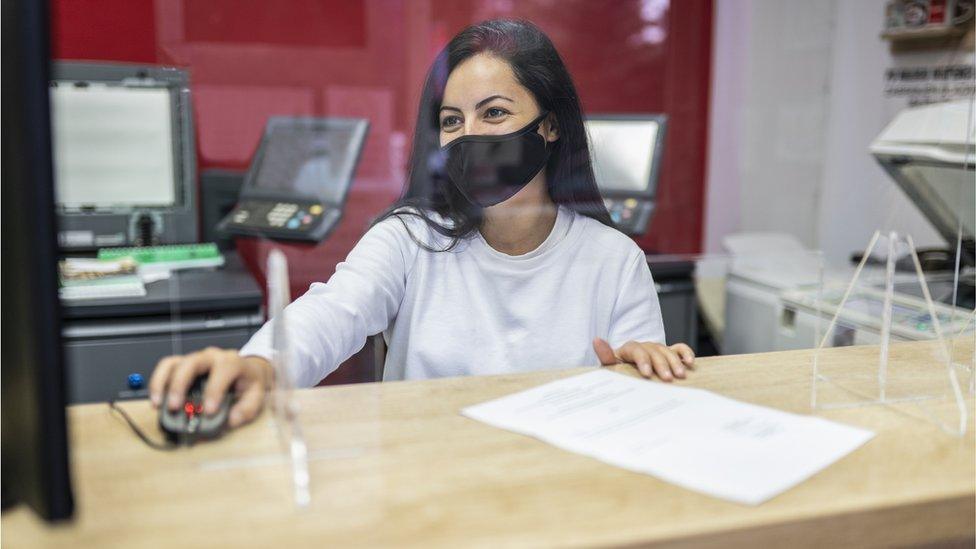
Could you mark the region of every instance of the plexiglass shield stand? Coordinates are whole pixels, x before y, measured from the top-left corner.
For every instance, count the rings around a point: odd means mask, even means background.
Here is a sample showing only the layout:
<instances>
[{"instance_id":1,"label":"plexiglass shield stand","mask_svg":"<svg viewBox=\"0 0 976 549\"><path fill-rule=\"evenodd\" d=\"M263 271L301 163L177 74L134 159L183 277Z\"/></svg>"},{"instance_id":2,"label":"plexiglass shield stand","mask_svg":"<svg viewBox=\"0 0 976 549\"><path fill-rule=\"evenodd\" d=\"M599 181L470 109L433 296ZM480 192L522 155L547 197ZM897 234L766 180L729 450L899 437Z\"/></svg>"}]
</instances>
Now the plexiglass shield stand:
<instances>
[{"instance_id":1,"label":"plexiglass shield stand","mask_svg":"<svg viewBox=\"0 0 976 549\"><path fill-rule=\"evenodd\" d=\"M819 343L814 355L811 403L814 411L868 405L885 405L935 423L947 433L958 437L966 433L968 422L968 411L965 392L972 391L973 351L968 349L966 338L972 339L972 313L960 314L956 308L934 302L911 236L875 231ZM878 319L874 336L878 345L859 349L864 355L863 363L853 368L840 359L831 347L848 344L842 334L851 329L847 320L858 316ZM899 259L911 261L913 271L898 273L895 267ZM960 382L961 373L969 388Z\"/></svg>"},{"instance_id":2,"label":"plexiglass shield stand","mask_svg":"<svg viewBox=\"0 0 976 549\"><path fill-rule=\"evenodd\" d=\"M308 461L308 450L299 419L299 407L293 397L295 382L294 362L288 336L286 307L290 300L287 260L282 252L276 249L268 255L267 275L270 314L273 320L273 342L274 354L272 362L275 374L275 380L271 391L269 404L272 412L272 419L283 451L290 461L295 503L300 507L307 507L310 502L310 479Z\"/></svg>"}]
</instances>

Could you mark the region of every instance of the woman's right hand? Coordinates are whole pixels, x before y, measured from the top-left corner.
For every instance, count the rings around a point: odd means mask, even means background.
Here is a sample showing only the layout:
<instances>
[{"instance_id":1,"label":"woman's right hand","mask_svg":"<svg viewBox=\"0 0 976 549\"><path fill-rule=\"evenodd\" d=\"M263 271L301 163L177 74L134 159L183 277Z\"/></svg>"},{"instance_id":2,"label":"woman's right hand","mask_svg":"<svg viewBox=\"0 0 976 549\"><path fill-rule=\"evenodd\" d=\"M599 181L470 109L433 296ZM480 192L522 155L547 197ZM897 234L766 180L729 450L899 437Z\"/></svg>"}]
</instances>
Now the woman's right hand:
<instances>
[{"instance_id":1,"label":"woman's right hand","mask_svg":"<svg viewBox=\"0 0 976 549\"><path fill-rule=\"evenodd\" d=\"M227 350L211 347L191 354L165 357L159 361L150 379L149 388L151 402L156 409L162 404L164 394L168 393L167 401L169 409L174 411L180 408L190 387L198 376L210 373L204 393L203 413L210 415L218 411L220 404L228 390L233 390L238 398L236 404L230 410L228 422L231 427L237 427L254 419L261 411L266 393L271 387L274 376L271 363L265 359L254 356L241 357L236 350Z\"/></svg>"}]
</instances>

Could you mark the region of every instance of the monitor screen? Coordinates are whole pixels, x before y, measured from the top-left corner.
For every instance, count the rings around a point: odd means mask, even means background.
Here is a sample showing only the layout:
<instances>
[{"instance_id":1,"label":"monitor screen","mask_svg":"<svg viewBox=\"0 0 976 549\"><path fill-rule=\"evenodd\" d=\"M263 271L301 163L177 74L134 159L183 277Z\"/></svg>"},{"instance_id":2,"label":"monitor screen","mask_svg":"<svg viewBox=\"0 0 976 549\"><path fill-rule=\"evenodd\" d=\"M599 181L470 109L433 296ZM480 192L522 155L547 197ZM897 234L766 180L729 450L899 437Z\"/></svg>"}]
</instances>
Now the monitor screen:
<instances>
[{"instance_id":1,"label":"monitor screen","mask_svg":"<svg viewBox=\"0 0 976 549\"><path fill-rule=\"evenodd\" d=\"M105 209L141 206L160 207L171 206L177 202L177 176L175 172L172 100L170 90L164 87L123 86L92 83L81 85L61 80L50 90L57 201L58 205L66 209Z\"/></svg>"},{"instance_id":2,"label":"monitor screen","mask_svg":"<svg viewBox=\"0 0 976 549\"><path fill-rule=\"evenodd\" d=\"M597 184L601 191L618 191L640 193L652 193L655 155L660 127L659 121L652 119L622 119L618 120L592 119L585 122L590 141L593 166Z\"/></svg>"},{"instance_id":3,"label":"monitor screen","mask_svg":"<svg viewBox=\"0 0 976 549\"><path fill-rule=\"evenodd\" d=\"M264 138L263 149L251 183L255 189L282 195L293 195L329 201L337 185L347 185L358 156L362 141L362 128L352 124L320 124L295 120L295 121L271 123Z\"/></svg>"}]
</instances>

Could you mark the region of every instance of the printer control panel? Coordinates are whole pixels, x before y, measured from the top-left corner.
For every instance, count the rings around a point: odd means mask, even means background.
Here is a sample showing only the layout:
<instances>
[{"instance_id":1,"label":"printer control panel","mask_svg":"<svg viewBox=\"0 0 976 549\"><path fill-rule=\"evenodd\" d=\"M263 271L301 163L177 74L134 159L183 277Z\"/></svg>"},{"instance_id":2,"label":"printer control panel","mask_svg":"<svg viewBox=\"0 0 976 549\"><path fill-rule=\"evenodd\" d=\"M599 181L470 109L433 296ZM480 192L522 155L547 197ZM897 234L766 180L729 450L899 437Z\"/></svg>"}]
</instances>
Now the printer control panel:
<instances>
[{"instance_id":1,"label":"printer control panel","mask_svg":"<svg viewBox=\"0 0 976 549\"><path fill-rule=\"evenodd\" d=\"M315 202L298 202L250 199L243 199L225 219L225 228L246 232L249 230L277 238L301 240L319 240L336 225L341 216L338 209Z\"/></svg>"},{"instance_id":2,"label":"printer control panel","mask_svg":"<svg viewBox=\"0 0 976 549\"><path fill-rule=\"evenodd\" d=\"M653 209L653 204L650 200L634 198L605 198L604 203L615 226L622 232L629 235L643 235L647 230Z\"/></svg>"}]
</instances>

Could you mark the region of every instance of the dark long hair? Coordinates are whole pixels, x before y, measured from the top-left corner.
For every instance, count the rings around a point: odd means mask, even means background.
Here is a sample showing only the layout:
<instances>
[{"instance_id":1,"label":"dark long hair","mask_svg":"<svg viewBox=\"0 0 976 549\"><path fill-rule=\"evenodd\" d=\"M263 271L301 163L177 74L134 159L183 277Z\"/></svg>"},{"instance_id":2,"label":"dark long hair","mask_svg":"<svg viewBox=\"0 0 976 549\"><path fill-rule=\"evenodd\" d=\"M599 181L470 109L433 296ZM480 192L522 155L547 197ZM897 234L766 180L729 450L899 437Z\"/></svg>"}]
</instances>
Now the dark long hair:
<instances>
[{"instance_id":1,"label":"dark long hair","mask_svg":"<svg viewBox=\"0 0 976 549\"><path fill-rule=\"evenodd\" d=\"M448 250L480 227L483 217L482 208L467 201L445 175L439 139L439 113L448 76L460 63L479 53L489 54L509 63L518 82L532 93L541 109L555 115L559 138L555 141L546 168L547 191L552 201L612 227L609 215L596 186L579 98L569 73L550 39L535 25L527 21L491 20L468 27L455 36L437 56L427 76L420 102L406 187L400 199L375 220L374 224L388 217L410 215L422 218L430 228L452 240L443 250ZM429 217L430 211L438 214L448 222L443 224ZM418 240L421 247L431 248Z\"/></svg>"}]
</instances>

